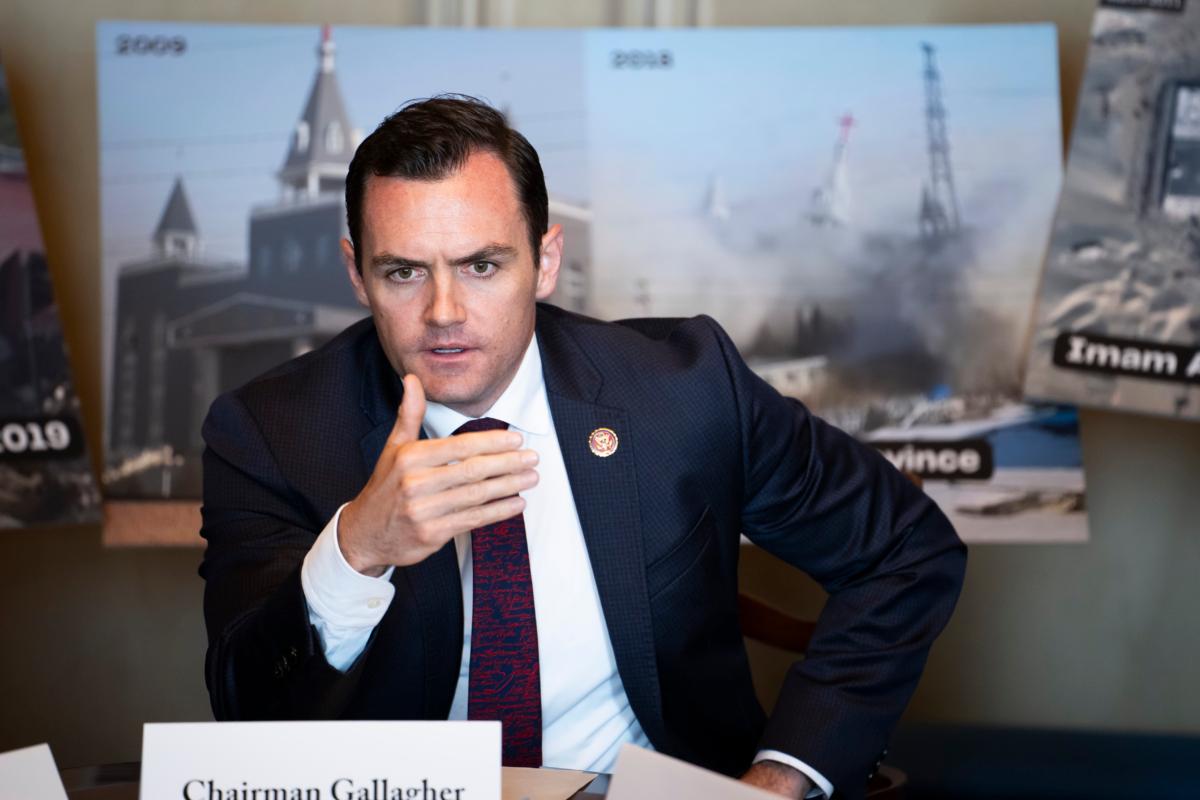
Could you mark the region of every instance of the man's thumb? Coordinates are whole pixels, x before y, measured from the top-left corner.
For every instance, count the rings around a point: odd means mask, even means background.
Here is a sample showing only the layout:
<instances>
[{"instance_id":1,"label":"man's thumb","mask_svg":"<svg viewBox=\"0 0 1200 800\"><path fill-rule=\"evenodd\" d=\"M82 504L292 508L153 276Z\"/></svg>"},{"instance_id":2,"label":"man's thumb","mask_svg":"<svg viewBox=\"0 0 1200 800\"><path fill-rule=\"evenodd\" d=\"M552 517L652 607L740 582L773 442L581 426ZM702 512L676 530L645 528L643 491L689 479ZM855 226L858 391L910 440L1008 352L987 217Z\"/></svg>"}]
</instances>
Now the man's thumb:
<instances>
[{"instance_id":1,"label":"man's thumb","mask_svg":"<svg viewBox=\"0 0 1200 800\"><path fill-rule=\"evenodd\" d=\"M425 394L419 378L414 374L407 374L403 380L404 391L396 422L390 438L393 443L402 444L417 440L420 436L421 427L426 408Z\"/></svg>"}]
</instances>

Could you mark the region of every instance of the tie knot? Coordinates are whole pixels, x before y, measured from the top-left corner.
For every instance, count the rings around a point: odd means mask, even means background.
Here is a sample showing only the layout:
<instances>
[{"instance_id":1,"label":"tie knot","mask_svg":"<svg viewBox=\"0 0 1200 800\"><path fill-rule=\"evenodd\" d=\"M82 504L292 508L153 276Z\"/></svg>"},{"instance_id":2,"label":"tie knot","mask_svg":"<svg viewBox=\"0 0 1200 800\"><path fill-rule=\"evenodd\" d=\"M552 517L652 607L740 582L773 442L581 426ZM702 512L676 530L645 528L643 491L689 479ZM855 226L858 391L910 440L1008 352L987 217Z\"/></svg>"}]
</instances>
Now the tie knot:
<instances>
[{"instance_id":1,"label":"tie knot","mask_svg":"<svg viewBox=\"0 0 1200 800\"><path fill-rule=\"evenodd\" d=\"M496 430L503 430L509 428L508 423L492 418L485 417L468 421L454 431L453 435L474 432Z\"/></svg>"}]
</instances>

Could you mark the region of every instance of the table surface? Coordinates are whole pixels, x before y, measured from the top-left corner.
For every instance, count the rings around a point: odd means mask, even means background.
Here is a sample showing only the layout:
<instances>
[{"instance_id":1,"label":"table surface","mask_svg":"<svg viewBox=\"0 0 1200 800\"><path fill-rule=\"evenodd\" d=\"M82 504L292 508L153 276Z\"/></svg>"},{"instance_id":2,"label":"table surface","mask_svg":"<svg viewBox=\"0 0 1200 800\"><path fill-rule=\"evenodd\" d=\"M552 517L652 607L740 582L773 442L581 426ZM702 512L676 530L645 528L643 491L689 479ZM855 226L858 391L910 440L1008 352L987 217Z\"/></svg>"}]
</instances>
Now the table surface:
<instances>
[{"instance_id":1,"label":"table surface","mask_svg":"<svg viewBox=\"0 0 1200 800\"><path fill-rule=\"evenodd\" d=\"M138 800L140 761L120 763L61 770L60 774L69 800ZM570 800L601 800L606 796L609 780L609 775L599 775L589 784L572 796Z\"/></svg>"}]
</instances>

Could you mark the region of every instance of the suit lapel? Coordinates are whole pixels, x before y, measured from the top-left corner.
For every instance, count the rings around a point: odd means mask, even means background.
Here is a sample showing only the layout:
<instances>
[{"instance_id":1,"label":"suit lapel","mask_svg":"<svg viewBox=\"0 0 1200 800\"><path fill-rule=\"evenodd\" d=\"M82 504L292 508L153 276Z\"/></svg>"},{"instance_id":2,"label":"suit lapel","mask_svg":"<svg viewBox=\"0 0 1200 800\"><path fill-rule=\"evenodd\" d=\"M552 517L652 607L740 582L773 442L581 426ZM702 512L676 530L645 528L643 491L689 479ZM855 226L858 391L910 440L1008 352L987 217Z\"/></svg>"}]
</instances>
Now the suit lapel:
<instances>
[{"instance_id":1,"label":"suit lapel","mask_svg":"<svg viewBox=\"0 0 1200 800\"><path fill-rule=\"evenodd\" d=\"M619 671L627 695L640 724L654 743L665 741L653 635L645 576L635 455L635 443L625 410L597 402L603 381L583 351L548 313L539 308L538 336L549 403ZM616 431L619 441L616 451L604 459L593 454L588 444L592 432L602 427Z\"/></svg>"},{"instance_id":2,"label":"suit lapel","mask_svg":"<svg viewBox=\"0 0 1200 800\"><path fill-rule=\"evenodd\" d=\"M391 580L398 590L407 592L420 609L421 637L425 659L423 706L427 718L445 718L449 711L459 672L462 650L463 615L460 574L454 544L453 540L420 564L396 569ZM402 384L384 355L376 337L371 336L371 345L364 360L361 396L362 409L372 427L359 442L366 473L371 474L388 440L402 395Z\"/></svg>"}]
</instances>

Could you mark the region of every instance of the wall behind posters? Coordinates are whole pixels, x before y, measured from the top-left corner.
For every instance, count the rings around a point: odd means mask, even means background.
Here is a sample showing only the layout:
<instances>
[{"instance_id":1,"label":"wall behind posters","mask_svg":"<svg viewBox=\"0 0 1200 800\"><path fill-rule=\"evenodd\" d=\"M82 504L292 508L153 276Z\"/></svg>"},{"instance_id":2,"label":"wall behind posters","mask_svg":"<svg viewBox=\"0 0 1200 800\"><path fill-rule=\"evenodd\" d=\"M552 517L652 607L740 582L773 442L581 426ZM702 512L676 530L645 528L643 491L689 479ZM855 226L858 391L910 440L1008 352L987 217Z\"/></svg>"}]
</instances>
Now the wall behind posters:
<instances>
[{"instance_id":1,"label":"wall behind posters","mask_svg":"<svg viewBox=\"0 0 1200 800\"><path fill-rule=\"evenodd\" d=\"M1200 733L1200 694L1192 691L1193 665L1200 657L1200 621L1193 612L1200 595L1189 569L1200 556L1200 497L1187 478L1200 473L1200 426L1092 412L1082 418L1093 538L1087 545L975 547L960 609L935 651L908 718L929 721ZM10 0L0 12L0 51L4 51L71 353L94 459L98 456L101 408L97 254L98 240L94 25L97 19L122 18L288 23L421 24L435 12L446 25L462 22L464 6L480 22L518 25L555 26L705 22L717 25L917 24L1052 21L1059 25L1066 133L1070 127L1090 26L1092 0L909 0L905 3L754 0L599 1L564 4L544 0L464 3L386 2L270 2L118 0L81 4L57 0ZM0 718L0 751L48 739L63 766L137 759L143 721L209 718L202 676L204 642L196 550L102 550L97 527L56 529L0 536L0 641L0 688L6 707ZM821 596L809 587L795 598L796 579L764 555L752 552L744 561L744 585L785 607L814 611ZM783 662L779 654L755 651L756 665L765 687L775 685Z\"/></svg>"}]
</instances>

